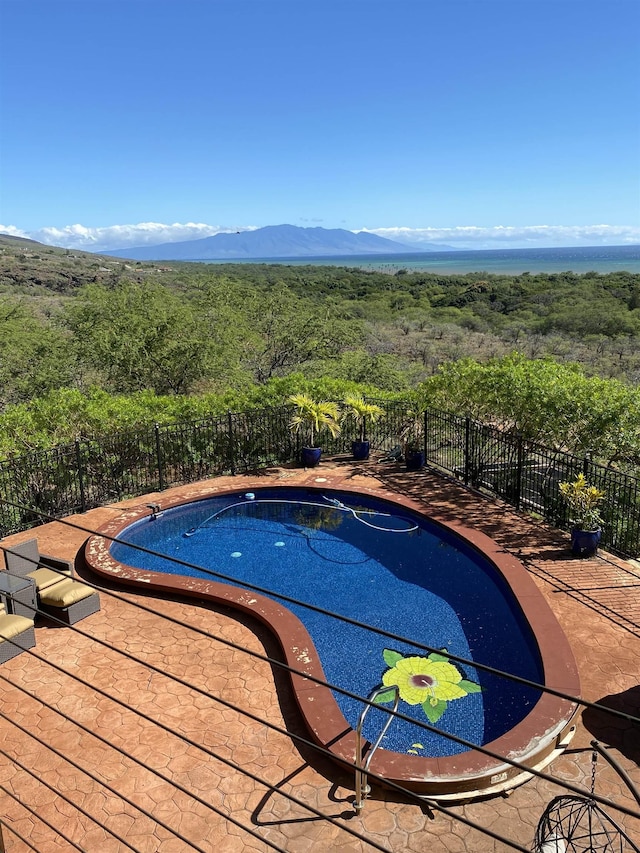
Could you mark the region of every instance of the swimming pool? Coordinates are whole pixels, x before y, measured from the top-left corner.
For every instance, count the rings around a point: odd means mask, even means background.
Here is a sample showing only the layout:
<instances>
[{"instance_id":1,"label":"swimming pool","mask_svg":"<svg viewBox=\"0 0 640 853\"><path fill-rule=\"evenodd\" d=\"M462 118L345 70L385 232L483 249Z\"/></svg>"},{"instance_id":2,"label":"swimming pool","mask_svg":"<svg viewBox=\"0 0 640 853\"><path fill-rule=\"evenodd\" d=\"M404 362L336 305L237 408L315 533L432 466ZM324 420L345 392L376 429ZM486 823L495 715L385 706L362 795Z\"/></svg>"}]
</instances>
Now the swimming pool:
<instances>
[{"instance_id":1,"label":"swimming pool","mask_svg":"<svg viewBox=\"0 0 640 853\"><path fill-rule=\"evenodd\" d=\"M373 772L419 789L446 795L513 782L515 770L448 738L447 734L533 764L555 751L575 708L524 684L508 680L482 668L483 664L536 683L549 684L551 647L536 634L535 623L544 618L546 638L553 623L554 655L562 654L563 690L578 686L575 665L564 636L523 568L503 555L496 561L496 547L483 547L402 502L346 490L270 487L222 494L164 509L157 517L146 508L128 514L116 524L119 542L110 546L95 536L85 552L91 567L123 579L198 596L207 590L216 600L233 601L271 626L281 642L288 664L348 692L348 696L293 674L292 681L299 705L314 738L340 755L353 755L352 734L364 705L355 696L367 697L376 686L400 687L400 712L415 722L394 719L371 766ZM364 735L373 742L388 715L374 709L367 716ZM320 611L329 611L351 620L346 622ZM380 698L390 708L391 694ZM214 576L191 566L214 570ZM291 600L313 604L313 610Z\"/></svg>"}]
</instances>

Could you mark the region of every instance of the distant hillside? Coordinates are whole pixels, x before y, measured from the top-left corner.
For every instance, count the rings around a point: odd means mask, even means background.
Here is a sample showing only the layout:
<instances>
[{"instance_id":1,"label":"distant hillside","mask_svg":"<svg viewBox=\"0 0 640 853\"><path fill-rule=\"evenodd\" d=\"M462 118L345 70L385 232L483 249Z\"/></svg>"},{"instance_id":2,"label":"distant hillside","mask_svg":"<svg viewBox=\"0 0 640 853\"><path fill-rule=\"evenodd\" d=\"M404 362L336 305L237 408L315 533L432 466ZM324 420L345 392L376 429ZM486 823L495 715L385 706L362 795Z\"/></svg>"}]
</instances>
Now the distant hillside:
<instances>
[{"instance_id":1,"label":"distant hillside","mask_svg":"<svg viewBox=\"0 0 640 853\"><path fill-rule=\"evenodd\" d=\"M44 298L52 294L69 295L86 282L103 283L112 283L125 273L130 280L139 281L162 274L155 264L130 264L123 260L104 255L46 245L30 239L0 233L0 294L25 295Z\"/></svg>"},{"instance_id":2,"label":"distant hillside","mask_svg":"<svg viewBox=\"0 0 640 853\"><path fill-rule=\"evenodd\" d=\"M44 245L29 238L25 238L7 234L5 233L0 233L0 247L7 246L12 247L19 246L38 247Z\"/></svg>"},{"instance_id":3,"label":"distant hillside","mask_svg":"<svg viewBox=\"0 0 640 853\"><path fill-rule=\"evenodd\" d=\"M367 233L355 233L342 229L306 228L289 225L279 225L235 233L221 233L204 239L109 251L108 255L138 260L217 260L318 257L381 254L402 254L445 249L449 247L436 247L429 249L421 249Z\"/></svg>"}]
</instances>

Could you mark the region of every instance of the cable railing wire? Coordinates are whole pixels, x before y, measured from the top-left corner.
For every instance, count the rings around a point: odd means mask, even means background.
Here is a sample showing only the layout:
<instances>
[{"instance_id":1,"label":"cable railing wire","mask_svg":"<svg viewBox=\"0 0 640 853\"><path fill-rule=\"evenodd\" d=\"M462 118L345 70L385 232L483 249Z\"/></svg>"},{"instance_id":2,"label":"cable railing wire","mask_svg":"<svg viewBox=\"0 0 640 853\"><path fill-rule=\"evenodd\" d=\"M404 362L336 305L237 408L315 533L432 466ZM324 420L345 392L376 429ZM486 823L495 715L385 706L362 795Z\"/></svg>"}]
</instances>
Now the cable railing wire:
<instances>
[{"instance_id":1,"label":"cable railing wire","mask_svg":"<svg viewBox=\"0 0 640 853\"><path fill-rule=\"evenodd\" d=\"M10 681L0 674L0 679L80 729L106 745L148 772L174 787L189 797L207 808L280 853L288 853L285 849L266 839L256 831L240 822L230 814L218 808L172 778L149 766L135 756L114 745L113 741L103 737L95 731L31 692L25 688ZM144 719L157 725L180 740L205 752L224 763L214 752L203 747L185 736L174 734L170 728L154 721L152 717L134 710L125 703L56 665L56 669L116 703L121 705ZM37 776L17 759L0 750L3 755L52 790L94 822L95 818L54 787L45 782L41 777ZM17 723L10 717L0 711L0 716L34 738L33 734ZM120 798L137 810L139 806L132 800L119 793ZM107 829L109 833L135 852L134 848L124 839ZM228 762L228 766L233 769L245 772L239 765ZM34 655L38 660L45 661L38 655ZM297 805L307 805L298 800ZM318 812L319 817L325 816ZM43 745L50 748L48 743Z\"/></svg>"},{"instance_id":2,"label":"cable railing wire","mask_svg":"<svg viewBox=\"0 0 640 853\"><path fill-rule=\"evenodd\" d=\"M37 853L41 853L30 841L13 826L9 826L4 820L0 819L0 845L4 840L3 830L7 829L9 833L20 841L29 849ZM0 791L3 791L11 799L22 804L14 794L7 791L5 787L0 784ZM2 846L0 846L0 852L2 850ZM30 810L32 814L34 813Z\"/></svg>"},{"instance_id":3,"label":"cable railing wire","mask_svg":"<svg viewBox=\"0 0 640 853\"><path fill-rule=\"evenodd\" d=\"M178 830L171 827L167 823L139 804L135 804L122 795L118 790L105 780L100 778L66 755L50 743L45 743L44 746L60 758L120 799L131 805L139 812L169 833L201 853L210 853L192 842ZM26 728L0 711L0 716L10 721L15 727L38 743L43 743ZM126 846L131 847L126 841Z\"/></svg>"},{"instance_id":4,"label":"cable railing wire","mask_svg":"<svg viewBox=\"0 0 640 853\"><path fill-rule=\"evenodd\" d=\"M112 591L107 591L110 596L182 627L186 627L202 636L215 640L235 650L292 674L300 675L311 681L379 710L402 721L409 722L429 732L440 735L460 746L476 751L531 775L577 794L584 794L583 789L569 782L560 781L551 775L488 749L451 733L442 731L432 724L409 717L403 713L374 704L365 697L290 666L281 661L253 651L231 641L157 611L139 602L134 602ZM304 737L276 726L220 697L216 697L176 675L167 676L165 671L142 659L86 632L74 625L69 627L62 621L52 617L62 627L67 627L121 655L152 670L156 673L170 678L180 684L220 703L277 732L336 761L348 769L353 769L353 765ZM640 719L594 703L574 697L571 701L576 704L613 714L640 723ZM619 805L599 795L593 795L596 800L633 817L640 818L640 813ZM415 794L373 773L367 774L384 785L395 785L399 791L416 799ZM441 806L426 796L417 796L420 802L429 802L434 808L442 810ZM86 682L52 663L55 668L89 686ZM40 656L29 649L29 653L41 660ZM121 703L105 692L106 697Z\"/></svg>"},{"instance_id":5,"label":"cable railing wire","mask_svg":"<svg viewBox=\"0 0 640 853\"><path fill-rule=\"evenodd\" d=\"M181 735L177 735L172 729L155 720L147 715L132 708L124 702L113 697L109 694L90 684L83 679L69 673L62 668L54 664L50 664L55 668L72 678L77 680L93 690L100 693L114 702L121 705L128 710L132 711L147 720L153 724L165 729L166 731L192 745L202 751L207 752L222 762L235 769L248 775L252 775L247 773L244 769L225 759L223 759L219 756L201 745ZM426 798L421 798L403 788L378 777L374 774L369 774L372 778L382 782L393 788L396 788L399 792L403 793L413 799L417 799L422 805L426 802L429 806L435 807L455 820L458 820L494 838L494 840L499 840L511 846L515 849L526 851L528 849L522 847L515 842L512 842L508 839L502 837L476 824L472 821L469 821L459 815L451 814L448 809L440 807L439 804L433 803ZM228 703L216 697L211 697L210 694L204 694L221 702L226 706L238 711L242 714L249 716L258 722L265 722L260 718L250 714L232 703ZM258 777L252 776L254 780L274 790L278 790L278 793L284 793L279 789L277 789ZM124 654L133 660L147 666L152 669L155 669L146 662L139 659L134 656ZM174 680L184 684L192 689L197 689L192 685L174 676L167 676ZM266 724L268 727L273 728L280 733L286 736L292 736L287 731L271 725ZM611 801L596 796L596 799L605 803L606 804L616 806L616 804ZM54 711L75 724L74 720L58 710L54 708ZM48 707L50 706L38 697L33 697L40 703ZM330 817L320 813L318 816L333 822ZM316 745L306 740L306 745L316 748ZM374 844L370 840L363 837L359 837L369 844ZM298 801L300 805L309 808L307 804L300 801ZM44 659L32 652L31 653L40 660L44 660ZM585 792L578 788L577 792L582 794ZM159 674L167 675L163 671L158 670ZM137 808L136 804L129 801L131 805ZM341 824L337 824L340 828L345 829ZM563 786L563 783L557 782L555 783ZM50 661L46 660L45 663L51 663ZM284 796L290 797L289 793ZM23 688L20 688L29 695ZM633 816L640 816L632 813ZM378 849L385 850L385 848L380 848ZM115 647L111 647L116 651ZM300 740L305 741L301 737ZM128 753L126 757L130 757ZM555 781L551 777L551 781ZM8 680L3 678L4 681ZM79 632L83 634L85 632ZM176 787L180 787L177 784ZM623 811L627 811L624 808Z\"/></svg>"},{"instance_id":6,"label":"cable railing wire","mask_svg":"<svg viewBox=\"0 0 640 853\"><path fill-rule=\"evenodd\" d=\"M360 840L365 841L384 852L386 848L379 846L356 831L340 823L333 817L324 813L310 804L270 783L233 761L220 755L210 748L183 734L175 732L170 726L137 709L89 682L57 665L51 663L56 670L166 732L182 742L199 750L232 770L240 773L266 788L271 793L277 793L316 816L329 822ZM150 767L130 753L114 745L112 741L102 737L93 730L26 689L11 682L0 674L0 679L23 693L119 753L196 801L215 812L222 817L281 853L287 852L252 829L241 823L231 815L216 807L171 778ZM160 670L155 669L156 674L163 674L170 679L194 689L193 685L183 682ZM290 736L286 730L264 723L279 734ZM243 709L225 701L226 706L243 714ZM310 741L301 738L302 744L309 747L317 746ZM219 701L216 697L208 693L202 693L214 701ZM46 663L51 662L33 653L37 659ZM146 662L134 657L132 659L148 667ZM0 715L9 721L14 721L0 711ZM122 796L129 804L136 808L136 804ZM265 722L257 717L251 717L256 721Z\"/></svg>"},{"instance_id":7,"label":"cable railing wire","mask_svg":"<svg viewBox=\"0 0 640 853\"><path fill-rule=\"evenodd\" d=\"M595 703L586 703L582 700L578 699L575 697L568 697L564 696L561 698L567 698L572 701L582 704L591 705L591 706L607 712L611 712L611 709L604 708L603 706L599 706ZM272 659L266 659L273 665L282 665L281 662L270 660ZM85 528L79 527L83 532L94 533L95 531ZM612 805L616 808L616 804L613 803L604 799L605 804ZM134 657L133 659L146 665L146 662L140 660ZM635 817L639 816L632 812L626 812L631 814ZM505 677L509 677L509 673L502 673ZM338 614L333 614L336 618L340 618ZM553 782L557 781L553 779L553 777L549 777ZM188 686L193 688L193 686L187 683L187 687ZM475 666L478 665L474 662L471 663ZM242 709L236 709L243 713ZM479 827L475 827L482 830L483 828ZM310 745L315 747L315 743ZM525 768L527 771L531 768ZM286 734L290 734L291 733L283 732ZM473 744L469 745L474 748ZM113 647L117 651L121 651ZM358 697L356 698L362 699L362 697ZM386 780L382 780L380 781L386 782ZM555 784L563 784L558 782ZM574 790L580 791L580 789L576 789ZM501 760L504 757L500 756ZM264 722L261 719L260 722ZM627 811L624 808L623 811ZM78 526L76 525L70 525L73 526ZM156 614L159 615L164 615L162 614ZM199 566L195 568L200 568ZM90 639L95 639L94 637ZM398 639L403 639L402 637ZM242 651L247 651L246 649ZM395 635L391 635L392 637ZM234 580L236 579L231 579ZM154 612L156 611L151 611ZM83 633L85 632L80 632ZM427 648L429 647L424 647ZM329 686L331 685L326 685ZM236 706L231 706L234 707ZM622 715L625 716L627 715ZM409 793L411 792L406 792Z\"/></svg>"},{"instance_id":8,"label":"cable railing wire","mask_svg":"<svg viewBox=\"0 0 640 853\"><path fill-rule=\"evenodd\" d=\"M205 567L129 542L100 531L96 531L66 519L53 519L41 514L50 521L55 521L93 536L99 536L112 543L121 544L149 556L158 557L185 568L202 572L212 577L286 602L371 632L400 643L408 643L418 649L441 655L442 650L420 642L368 624L352 618L273 590L246 582ZM608 709L604 707L532 680L447 651L447 658L465 666L473 667L477 669L567 701L600 710L607 710L615 716L636 723L639 718L617 709ZM293 672L311 678L308 673ZM0 544L0 549L7 550L11 549ZM339 692L344 689L335 687ZM363 697L355 697L364 701Z\"/></svg>"},{"instance_id":9,"label":"cable railing wire","mask_svg":"<svg viewBox=\"0 0 640 853\"><path fill-rule=\"evenodd\" d=\"M530 774L558 785L579 794L585 793L582 789L569 783L560 782L548 774L522 764L457 736L443 732L427 723L413 720L400 712L395 712L394 716L412 723L429 731L439 734L468 749L473 749ZM369 704L366 698L351 692L288 666L282 662L245 649L221 638L215 637L207 632L190 625L189 628L210 638L218 640L250 655L266 661L272 666L284 669L293 674L302 675L306 678L352 698L356 699L364 704ZM599 705L546 688L547 690L571 702L613 714L635 722L640 722L637 718ZM113 650L164 675L165 673L147 662L90 635L75 626L70 626L84 636L104 645ZM620 806L602 797L602 803L618 809L634 817L640 817L638 813ZM136 606L183 626L182 622L145 606L135 602ZM232 709L237 710L258 722L263 722L260 717L256 717L217 697L217 701L227 705ZM193 690L201 690L177 676L170 676L176 681ZM288 733L293 739L297 739L309 746L318 749L316 745L292 733ZM112 592L108 593L131 604L129 600ZM379 706L375 707L391 715L391 710ZM502 673L495 671L507 678L514 677L507 673ZM401 640L407 639L391 635L394 638ZM287 734L285 730L277 729L280 733ZM339 758L328 752L330 758ZM388 780L380 779L385 784L389 784ZM86 532L91 532L86 528L79 528ZM77 525L70 522L70 526L76 527ZM544 686L539 685L540 689L545 690ZM342 618L338 615L334 614L338 618ZM204 695L210 695L204 691Z\"/></svg>"},{"instance_id":10,"label":"cable railing wire","mask_svg":"<svg viewBox=\"0 0 640 853\"><path fill-rule=\"evenodd\" d=\"M219 697L211 694L187 682L175 675L167 676L166 672L134 656L112 647L122 655L203 695L244 716L272 730L339 762L344 767L352 771L353 764L333 754L328 750L299 735L268 722L263 718ZM275 792L282 794L282 790L270 784L231 761L222 757L205 746L192 741L184 735L177 735L171 728L141 711L136 709L76 675L70 673L48 659L43 658L29 649L28 653L98 693L189 744L194 746L224 764L242 773ZM426 797L422 797L398 784L369 771L368 777L401 794L422 807L427 806L437 811L523 853L529 853L528 848L476 823L462 815L454 813L451 809ZM318 811L317 816L332 823L351 834L386 853L386 848L379 847L375 842L338 822L334 818ZM312 807L288 793L286 796L311 811L315 811ZM11 722L26 732L18 723ZM93 639L97 639L90 635L79 632ZM122 795L115 791L116 795L123 799ZM585 793L580 789L575 789L580 793ZM553 776L548 779L554 783ZM1 674L0 679L7 681ZM631 813L640 818L640 814ZM42 702L39 698L35 697L37 701ZM563 787L563 783L556 783ZM63 716L63 712L57 711Z\"/></svg>"},{"instance_id":11,"label":"cable railing wire","mask_svg":"<svg viewBox=\"0 0 640 853\"><path fill-rule=\"evenodd\" d=\"M524 684L541 692L546 692L571 703L603 712L635 723L640 721L637 717L617 709L612 709L571 695L532 681L514 675L510 673L451 654L450 658L467 665L483 669L495 675ZM441 732L436 728L424 722L405 718L417 725L429 731L441 734L456 743L468 749L474 749L487 755L492 758L503 761L516 768L531 772L531 768L509 758L492 752L481 746L449 733ZM385 631L379 628L374 628L360 622L313 605L309 605L296 599L287 599L292 602L310 608L341 621L345 621L367 629L399 642L407 642L430 652L437 652L441 651L417 642L408 638ZM364 704L369 704L367 698L351 692L341 687L316 678L308 673L293 668L282 662L272 659L267 659L271 665L288 671L292 674L300 675L323 686L325 686L346 696L357 700ZM156 556L160 556L185 567L199 569L199 566L175 558L167 556L136 545L131 547ZM92 533L91 529L66 521L61 522L87 533ZM136 604L140 607L158 615L163 615L141 604ZM375 706L380 710L390 714L390 710L381 706ZM105 536L110 541L119 541L117 537ZM267 590L266 592L275 596L280 594ZM395 713L401 719L405 716L400 712ZM121 598L117 593L110 592L114 597ZM208 633L203 631L204 636L212 637ZM56 620L61 625L66 625L62 621ZM75 630L85 633L73 626ZM172 618L164 615L164 618L170 619ZM541 778L545 778L545 774L541 774ZM241 651L247 651L240 648Z\"/></svg>"},{"instance_id":12,"label":"cable railing wire","mask_svg":"<svg viewBox=\"0 0 640 853\"><path fill-rule=\"evenodd\" d=\"M59 797L90 820L95 823L95 818L85 809L76 803L59 788L52 785L46 781L42 774L36 775L30 768L17 758L0 749L0 754L6 758L57 796ZM136 853L136 850L125 838L118 834L103 823L101 826L107 834L111 836L126 847ZM0 710L0 717L9 722L14 721ZM18 728L24 731L20 726L16 724ZM22 803L17 796L17 801ZM33 738L33 734L29 735ZM131 805L131 801L127 801Z\"/></svg>"},{"instance_id":13,"label":"cable railing wire","mask_svg":"<svg viewBox=\"0 0 640 853\"><path fill-rule=\"evenodd\" d=\"M81 847L56 826L55 826L47 819L43 817L33 808L25 803L16 795L7 789L4 785L0 784L0 790L4 792L8 797L18 803L27 811L40 822L45 824L56 836L60 836L74 849L82 853L87 853L86 849ZM22 840L33 850L39 853L38 849L25 839L13 828L8 827L12 833ZM7 826L6 822L3 822L2 826Z\"/></svg>"}]
</instances>

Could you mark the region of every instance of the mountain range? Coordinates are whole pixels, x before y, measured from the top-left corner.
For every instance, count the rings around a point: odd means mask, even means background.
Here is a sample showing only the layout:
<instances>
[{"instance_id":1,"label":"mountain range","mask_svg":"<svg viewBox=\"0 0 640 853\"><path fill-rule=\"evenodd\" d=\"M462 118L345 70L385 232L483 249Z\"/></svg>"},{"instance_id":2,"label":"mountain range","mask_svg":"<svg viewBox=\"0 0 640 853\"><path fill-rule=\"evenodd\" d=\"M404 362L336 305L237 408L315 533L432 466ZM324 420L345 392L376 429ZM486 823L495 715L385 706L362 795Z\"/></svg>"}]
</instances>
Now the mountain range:
<instances>
[{"instance_id":1,"label":"mountain range","mask_svg":"<svg viewBox=\"0 0 640 853\"><path fill-rule=\"evenodd\" d=\"M169 260L186 261L252 259L335 257L355 255L382 255L418 253L451 249L451 247L434 245L427 248L418 248L414 245L408 245L365 232L355 233L342 229L327 229L319 227L302 227L285 225L267 226L255 230L232 233L221 233L202 239L123 249L105 251L101 254L143 261Z\"/></svg>"}]
</instances>

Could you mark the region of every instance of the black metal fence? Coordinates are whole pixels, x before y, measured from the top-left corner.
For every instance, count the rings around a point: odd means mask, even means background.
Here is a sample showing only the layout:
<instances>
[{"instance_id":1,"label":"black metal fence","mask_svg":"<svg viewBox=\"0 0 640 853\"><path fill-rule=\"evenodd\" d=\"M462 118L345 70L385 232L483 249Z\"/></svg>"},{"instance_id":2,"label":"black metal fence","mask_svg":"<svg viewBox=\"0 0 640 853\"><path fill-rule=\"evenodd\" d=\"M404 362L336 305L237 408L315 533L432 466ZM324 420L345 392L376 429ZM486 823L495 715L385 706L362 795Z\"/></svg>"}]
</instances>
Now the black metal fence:
<instances>
[{"instance_id":1,"label":"black metal fence","mask_svg":"<svg viewBox=\"0 0 640 853\"><path fill-rule=\"evenodd\" d=\"M290 407L280 407L224 415L198 421L153 427L145 431L123 432L98 440L88 440L0 462L0 535L4 536L39 524L50 518L59 518L130 497L219 475L240 473L290 462L298 457L301 441L289 431ZM591 483L605 492L602 546L620 555L635 557L640 554L640 480L582 457L532 444L515 435L454 415L430 410L424 413L423 441L427 464L456 477L472 488L496 495L519 509L535 512L557 527L566 528L570 524L557 485L583 472ZM366 431L374 450L387 452L401 444L404 427L415 419L407 402L382 402L386 414ZM322 438L325 455L349 453L352 441L358 437L353 426L346 426L337 438Z\"/></svg>"},{"instance_id":2,"label":"black metal fence","mask_svg":"<svg viewBox=\"0 0 640 853\"><path fill-rule=\"evenodd\" d=\"M536 513L557 527L565 529L570 525L566 507L559 494L559 483L573 480L582 472L589 482L606 493L602 508L603 519L602 546L615 553L634 558L640 554L640 479L597 463L589 456L582 457L538 445L493 427L477 423L468 418L428 410L425 414L425 454L428 464L452 474L473 488L496 495L516 508Z\"/></svg>"}]
</instances>

